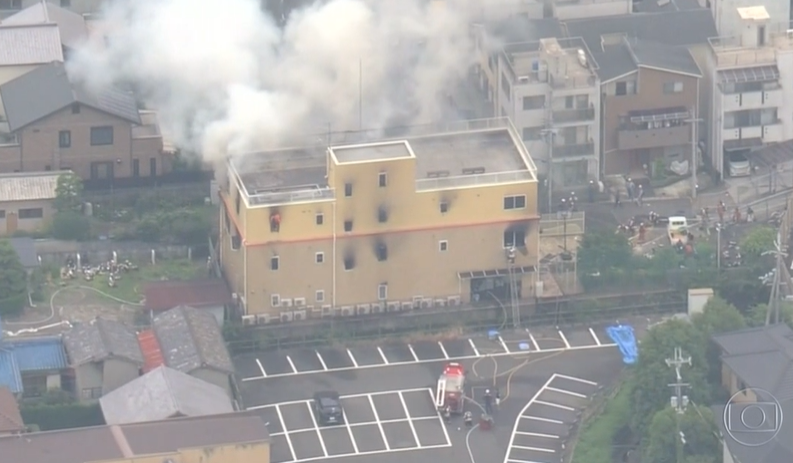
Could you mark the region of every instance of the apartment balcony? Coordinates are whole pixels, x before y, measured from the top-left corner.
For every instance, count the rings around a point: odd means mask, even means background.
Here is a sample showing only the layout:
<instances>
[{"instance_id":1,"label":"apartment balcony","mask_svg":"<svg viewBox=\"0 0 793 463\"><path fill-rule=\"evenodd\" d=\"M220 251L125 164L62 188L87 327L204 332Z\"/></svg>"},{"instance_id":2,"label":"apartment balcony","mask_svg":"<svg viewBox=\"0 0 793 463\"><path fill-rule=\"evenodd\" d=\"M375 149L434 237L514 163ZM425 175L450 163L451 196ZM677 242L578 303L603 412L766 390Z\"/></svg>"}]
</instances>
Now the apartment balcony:
<instances>
[{"instance_id":1,"label":"apartment balcony","mask_svg":"<svg viewBox=\"0 0 793 463\"><path fill-rule=\"evenodd\" d=\"M583 123L593 122L595 118L595 110L593 106L589 108L581 109L575 109L553 110L552 115L553 125L557 126L572 125L580 125Z\"/></svg>"},{"instance_id":2,"label":"apartment balcony","mask_svg":"<svg viewBox=\"0 0 793 463\"><path fill-rule=\"evenodd\" d=\"M741 110L754 109L771 108L780 106L783 102L783 91L781 87L771 89L729 94L723 94L722 99L722 111L727 112Z\"/></svg>"},{"instance_id":3,"label":"apartment balcony","mask_svg":"<svg viewBox=\"0 0 793 463\"><path fill-rule=\"evenodd\" d=\"M576 144L554 145L553 148L553 152L552 156L554 161L563 161L567 158L590 156L595 155L595 147L594 143L586 143L584 144Z\"/></svg>"},{"instance_id":4,"label":"apartment balcony","mask_svg":"<svg viewBox=\"0 0 793 463\"><path fill-rule=\"evenodd\" d=\"M753 126L748 126L728 128L723 129L722 138L725 143L735 147L742 146L757 146L763 143L777 142L784 141L784 127L780 119L766 124Z\"/></svg>"},{"instance_id":5,"label":"apartment balcony","mask_svg":"<svg viewBox=\"0 0 793 463\"><path fill-rule=\"evenodd\" d=\"M623 150L642 149L683 145L691 142L690 135L691 130L688 125L677 126L652 129L643 129L633 128L629 126L618 130L618 149Z\"/></svg>"},{"instance_id":6,"label":"apartment balcony","mask_svg":"<svg viewBox=\"0 0 793 463\"><path fill-rule=\"evenodd\" d=\"M570 89L590 88L596 86L597 80L595 76L587 72L588 73L583 73L567 75L549 75L549 83L554 90L559 91Z\"/></svg>"}]
</instances>

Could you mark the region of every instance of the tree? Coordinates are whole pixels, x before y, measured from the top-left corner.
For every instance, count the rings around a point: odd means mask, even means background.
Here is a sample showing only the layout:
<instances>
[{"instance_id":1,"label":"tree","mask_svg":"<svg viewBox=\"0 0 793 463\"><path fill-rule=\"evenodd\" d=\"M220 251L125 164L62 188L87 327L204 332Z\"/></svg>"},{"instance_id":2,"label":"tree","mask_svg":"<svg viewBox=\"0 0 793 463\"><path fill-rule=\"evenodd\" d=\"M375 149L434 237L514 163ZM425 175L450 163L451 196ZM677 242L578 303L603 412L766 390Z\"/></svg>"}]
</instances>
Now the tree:
<instances>
[{"instance_id":1,"label":"tree","mask_svg":"<svg viewBox=\"0 0 793 463\"><path fill-rule=\"evenodd\" d=\"M81 179L75 174L71 172L62 173L58 178L56 188L56 197L54 203L55 208L61 212L69 211L80 212L82 205L82 200L83 184Z\"/></svg>"},{"instance_id":2,"label":"tree","mask_svg":"<svg viewBox=\"0 0 793 463\"><path fill-rule=\"evenodd\" d=\"M766 316L768 309L768 305L763 303L750 308L746 316L746 321L749 327L757 327L764 326L766 321ZM785 301L780 301L779 303L780 321L787 324L793 328L793 304Z\"/></svg>"},{"instance_id":3,"label":"tree","mask_svg":"<svg viewBox=\"0 0 793 463\"><path fill-rule=\"evenodd\" d=\"M765 225L754 228L741 238L740 243L741 250L744 255L758 256L767 251L774 249L774 242L777 237L777 230L771 227Z\"/></svg>"},{"instance_id":4,"label":"tree","mask_svg":"<svg viewBox=\"0 0 793 463\"><path fill-rule=\"evenodd\" d=\"M690 404L683 414L678 414L674 408L668 406L654 414L649 428L648 442L645 448L643 462L650 463L665 463L678 461L677 456L678 446L682 444L682 452L686 462L709 463L715 463L720 452L719 443L711 410L707 407ZM682 442L679 432L683 433L685 443Z\"/></svg>"},{"instance_id":5,"label":"tree","mask_svg":"<svg viewBox=\"0 0 793 463\"><path fill-rule=\"evenodd\" d=\"M27 274L16 252L7 239L0 241L0 315L13 315L21 313L25 306L27 301Z\"/></svg>"},{"instance_id":6,"label":"tree","mask_svg":"<svg viewBox=\"0 0 793 463\"><path fill-rule=\"evenodd\" d=\"M712 342L712 337L717 334L742 329L747 327L746 321L737 308L718 296L714 296L705 305L702 312L692 317L692 323L702 334L707 345L708 379L717 391L721 390L720 382L721 378L720 358L721 352L717 345Z\"/></svg>"},{"instance_id":7,"label":"tree","mask_svg":"<svg viewBox=\"0 0 793 463\"><path fill-rule=\"evenodd\" d=\"M605 232L598 232L584 235L577 252L578 266L582 283L586 286L590 286L600 281L612 281L630 275L633 262L633 252L630 244L624 235Z\"/></svg>"}]
</instances>

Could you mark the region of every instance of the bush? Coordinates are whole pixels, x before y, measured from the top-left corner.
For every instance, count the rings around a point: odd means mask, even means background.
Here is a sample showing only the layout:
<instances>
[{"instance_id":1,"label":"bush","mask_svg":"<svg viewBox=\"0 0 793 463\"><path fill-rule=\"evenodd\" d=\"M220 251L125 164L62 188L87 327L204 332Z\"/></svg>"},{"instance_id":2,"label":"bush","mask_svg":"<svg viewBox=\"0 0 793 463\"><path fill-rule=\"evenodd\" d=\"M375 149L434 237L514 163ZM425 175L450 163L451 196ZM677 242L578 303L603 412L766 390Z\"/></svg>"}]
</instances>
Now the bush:
<instances>
[{"instance_id":1,"label":"bush","mask_svg":"<svg viewBox=\"0 0 793 463\"><path fill-rule=\"evenodd\" d=\"M587 421L583 427L575 447L573 463L613 463L613 456L614 440L620 431L627 426L630 420L630 389L628 382L624 382L621 388L613 398L607 403L603 412Z\"/></svg>"},{"instance_id":2,"label":"bush","mask_svg":"<svg viewBox=\"0 0 793 463\"><path fill-rule=\"evenodd\" d=\"M79 241L83 241L90 238L90 224L86 217L74 211L69 210L56 213L51 224L51 234L54 238L62 240Z\"/></svg>"},{"instance_id":3,"label":"bush","mask_svg":"<svg viewBox=\"0 0 793 463\"><path fill-rule=\"evenodd\" d=\"M156 242L170 244L181 244L192 245L204 243L211 232L212 222L211 211L203 208L185 208L174 210L164 210L154 214L147 215L138 222L135 231L136 238L145 242Z\"/></svg>"},{"instance_id":4,"label":"bush","mask_svg":"<svg viewBox=\"0 0 793 463\"><path fill-rule=\"evenodd\" d=\"M48 403L22 404L20 408L21 414L26 425L30 426L37 425L41 431L45 431L103 425L105 424L101 408L98 403L90 404L82 404L75 402L68 403Z\"/></svg>"}]
</instances>

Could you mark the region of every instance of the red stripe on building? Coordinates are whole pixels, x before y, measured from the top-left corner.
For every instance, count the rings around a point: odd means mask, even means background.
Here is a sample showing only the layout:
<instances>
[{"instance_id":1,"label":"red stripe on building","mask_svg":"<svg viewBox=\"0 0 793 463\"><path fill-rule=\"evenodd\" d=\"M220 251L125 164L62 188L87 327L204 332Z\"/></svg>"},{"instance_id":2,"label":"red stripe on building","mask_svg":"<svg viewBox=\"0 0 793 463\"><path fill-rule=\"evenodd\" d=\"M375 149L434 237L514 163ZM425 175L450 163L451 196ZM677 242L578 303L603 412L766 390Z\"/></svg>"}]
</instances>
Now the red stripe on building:
<instances>
[{"instance_id":1,"label":"red stripe on building","mask_svg":"<svg viewBox=\"0 0 793 463\"><path fill-rule=\"evenodd\" d=\"M144 365L143 370L144 374L163 365L165 363L159 343L153 330L146 330L138 333L138 340L144 359Z\"/></svg>"}]
</instances>

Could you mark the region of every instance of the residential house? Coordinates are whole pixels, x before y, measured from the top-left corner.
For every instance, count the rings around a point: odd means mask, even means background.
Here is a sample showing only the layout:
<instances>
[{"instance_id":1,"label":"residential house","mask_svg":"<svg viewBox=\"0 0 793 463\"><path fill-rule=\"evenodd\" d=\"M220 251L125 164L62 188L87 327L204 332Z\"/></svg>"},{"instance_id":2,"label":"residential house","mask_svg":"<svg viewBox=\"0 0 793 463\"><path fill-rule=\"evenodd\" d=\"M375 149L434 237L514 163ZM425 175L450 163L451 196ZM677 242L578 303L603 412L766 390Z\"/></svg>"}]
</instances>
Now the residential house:
<instances>
[{"instance_id":1,"label":"residential house","mask_svg":"<svg viewBox=\"0 0 793 463\"><path fill-rule=\"evenodd\" d=\"M47 227L55 212L53 201L56 197L57 180L61 172L41 172L37 173L22 173L0 174L0 235L12 235L18 231L34 232L43 230Z\"/></svg>"},{"instance_id":2,"label":"residential house","mask_svg":"<svg viewBox=\"0 0 793 463\"><path fill-rule=\"evenodd\" d=\"M225 414L234 412L234 405L225 390L215 385L165 366L161 366L102 397L99 402L107 425L114 425L155 421L184 417L192 417Z\"/></svg>"},{"instance_id":3,"label":"residential house","mask_svg":"<svg viewBox=\"0 0 793 463\"><path fill-rule=\"evenodd\" d=\"M45 1L40 1L0 21L0 27L13 26L30 26L55 24L57 26L64 55L64 59L68 60L69 55L75 51L88 37L88 30L85 18L81 15Z\"/></svg>"},{"instance_id":4,"label":"residential house","mask_svg":"<svg viewBox=\"0 0 793 463\"><path fill-rule=\"evenodd\" d=\"M0 386L6 386L15 396L25 398L38 397L53 389L61 389L62 374L67 367L67 360L62 341L59 337L4 338L0 329Z\"/></svg>"},{"instance_id":5,"label":"residential house","mask_svg":"<svg viewBox=\"0 0 793 463\"><path fill-rule=\"evenodd\" d=\"M235 413L222 415L195 417L121 425L110 425L31 433L25 435L23 439L14 436L0 437L0 452L4 462L57 463L88 463L92 462L113 463L159 463L168 462L193 463L270 463L270 441L267 425L262 418L250 413Z\"/></svg>"},{"instance_id":6,"label":"residential house","mask_svg":"<svg viewBox=\"0 0 793 463\"><path fill-rule=\"evenodd\" d=\"M730 395L730 404L736 405L726 410L724 406L716 407L714 417L724 436L723 451L723 463L775 463L793 461L793 423L782 418L793 414L793 337L793 330L785 324L779 324L719 334L712 338L721 351L722 369L722 385ZM733 420L725 420L725 416L736 416L745 405L758 402L765 403L776 410L767 410L771 433L778 427L778 434L760 433L740 433L737 440L730 434L733 430L727 428ZM780 414L778 419L773 415L777 410ZM737 425L742 421L738 418L734 420ZM763 446L754 444L767 441Z\"/></svg>"},{"instance_id":7,"label":"residential house","mask_svg":"<svg viewBox=\"0 0 793 463\"><path fill-rule=\"evenodd\" d=\"M152 179L171 170L172 155L163 151L163 142L155 116L152 112L140 112L133 94L113 87L94 91L72 81L62 63L50 63L0 86L0 93L8 122L5 144L0 146L0 172L22 172L60 170L71 170L87 182L107 185L120 184L120 180L127 179L137 181L145 177Z\"/></svg>"},{"instance_id":8,"label":"residential house","mask_svg":"<svg viewBox=\"0 0 793 463\"><path fill-rule=\"evenodd\" d=\"M143 291L146 309L153 315L160 312L180 306L187 306L213 314L219 325L223 325L227 308L232 308L235 300L224 279L206 279L204 280L178 281L159 281L146 283Z\"/></svg>"},{"instance_id":9,"label":"residential house","mask_svg":"<svg viewBox=\"0 0 793 463\"><path fill-rule=\"evenodd\" d=\"M105 0L54 0L62 8L80 15L90 16L99 13ZM42 0L0 0L0 18L9 17L16 14L25 9L28 9L42 2Z\"/></svg>"},{"instance_id":10,"label":"residential house","mask_svg":"<svg viewBox=\"0 0 793 463\"><path fill-rule=\"evenodd\" d=\"M63 335L63 339L73 376L70 388L81 400L95 400L139 377L145 360L138 344L136 333L119 321L98 318L88 323L78 324Z\"/></svg>"},{"instance_id":11,"label":"residential house","mask_svg":"<svg viewBox=\"0 0 793 463\"><path fill-rule=\"evenodd\" d=\"M13 393L6 387L0 385L0 436L17 435L26 431L26 427L22 418L18 402Z\"/></svg>"},{"instance_id":12,"label":"residential house","mask_svg":"<svg viewBox=\"0 0 793 463\"><path fill-rule=\"evenodd\" d=\"M748 8L740 8L730 13L744 22L739 36L711 38L710 42L713 62L712 79L716 84L712 89L713 106L710 118L714 124L711 141L713 148L710 163L721 178L729 174L729 160L753 160L753 153L767 144L793 139L793 120L789 116L793 111L792 105L793 91L784 84L793 80L793 38L788 21L772 22L770 13L762 6Z\"/></svg>"}]
</instances>

